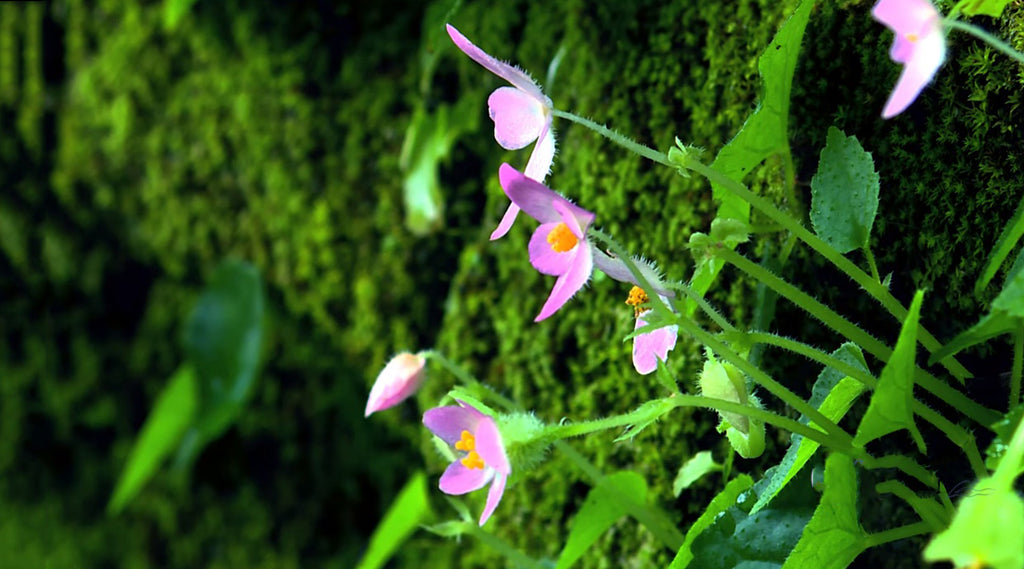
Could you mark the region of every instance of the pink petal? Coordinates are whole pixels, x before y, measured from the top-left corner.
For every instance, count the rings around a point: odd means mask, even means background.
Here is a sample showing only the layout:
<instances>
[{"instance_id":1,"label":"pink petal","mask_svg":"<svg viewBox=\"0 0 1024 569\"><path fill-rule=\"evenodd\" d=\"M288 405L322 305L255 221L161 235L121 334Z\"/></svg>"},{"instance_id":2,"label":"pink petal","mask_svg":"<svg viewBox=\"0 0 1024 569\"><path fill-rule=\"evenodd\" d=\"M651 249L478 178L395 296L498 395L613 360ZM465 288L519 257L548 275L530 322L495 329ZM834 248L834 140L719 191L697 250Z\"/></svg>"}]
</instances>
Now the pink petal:
<instances>
[{"instance_id":1,"label":"pink petal","mask_svg":"<svg viewBox=\"0 0 1024 569\"><path fill-rule=\"evenodd\" d=\"M882 114L883 118L889 118L905 110L916 98L933 77L945 59L945 40L940 31L920 38L915 46L915 50L906 63L899 79L885 106Z\"/></svg>"},{"instance_id":2,"label":"pink petal","mask_svg":"<svg viewBox=\"0 0 1024 569\"><path fill-rule=\"evenodd\" d=\"M495 470L491 468L471 469L463 465L460 460L456 460L450 464L442 475L439 482L439 488L444 492L451 495L460 495L480 489L490 481L495 474Z\"/></svg>"},{"instance_id":3,"label":"pink petal","mask_svg":"<svg viewBox=\"0 0 1024 569\"><path fill-rule=\"evenodd\" d=\"M540 273L552 276L561 276L570 270L578 250L582 248L578 245L566 252L557 252L553 250L551 244L547 242L548 234L562 222L549 222L541 225L537 228L531 237L528 248L530 262Z\"/></svg>"},{"instance_id":4,"label":"pink petal","mask_svg":"<svg viewBox=\"0 0 1024 569\"><path fill-rule=\"evenodd\" d=\"M499 472L495 476L490 488L485 506L478 525L483 526L492 514L500 502L506 486L507 476Z\"/></svg>"},{"instance_id":5,"label":"pink petal","mask_svg":"<svg viewBox=\"0 0 1024 569\"><path fill-rule=\"evenodd\" d=\"M510 473L510 466L498 428L494 420L486 416L479 424L475 433L476 451L487 466L494 469L498 472L506 475Z\"/></svg>"},{"instance_id":6,"label":"pink petal","mask_svg":"<svg viewBox=\"0 0 1024 569\"><path fill-rule=\"evenodd\" d=\"M504 236L510 229L521 209L514 203L510 203L497 228L492 233L490 236L490 240L495 240Z\"/></svg>"},{"instance_id":7,"label":"pink petal","mask_svg":"<svg viewBox=\"0 0 1024 569\"><path fill-rule=\"evenodd\" d=\"M425 377L424 371L425 357L405 352L397 355L390 360L377 377L369 395L364 416L368 416L373 413L396 405L416 392L421 385Z\"/></svg>"},{"instance_id":8,"label":"pink petal","mask_svg":"<svg viewBox=\"0 0 1024 569\"><path fill-rule=\"evenodd\" d=\"M450 445L460 440L462 431L466 430L472 433L476 431L480 422L485 416L471 407L457 406L445 406L431 409L425 412L423 418L424 425L437 436Z\"/></svg>"},{"instance_id":9,"label":"pink petal","mask_svg":"<svg viewBox=\"0 0 1024 569\"><path fill-rule=\"evenodd\" d=\"M616 281L633 284L637 286L642 286L621 259L611 256L599 249L594 248L594 266ZM663 286L662 277L657 269L652 263L640 258L635 257L631 258L640 271L644 275L654 288L654 292L663 297L674 297L675 293L667 288L659 288L659 284Z\"/></svg>"},{"instance_id":10,"label":"pink petal","mask_svg":"<svg viewBox=\"0 0 1024 569\"><path fill-rule=\"evenodd\" d=\"M568 216L576 220L575 224L585 227L592 223L594 214L570 202L565 198L542 184L526 176L506 163L499 168L499 179L507 197L529 215L541 223L556 221L564 221L569 224ZM555 206L556 202L560 205Z\"/></svg>"},{"instance_id":11,"label":"pink petal","mask_svg":"<svg viewBox=\"0 0 1024 569\"><path fill-rule=\"evenodd\" d=\"M495 125L495 139L504 149L513 150L522 148L539 138L547 123L546 110L534 97L513 87L499 87L488 98L489 114Z\"/></svg>"},{"instance_id":12,"label":"pink petal","mask_svg":"<svg viewBox=\"0 0 1024 569\"><path fill-rule=\"evenodd\" d=\"M549 317L562 306L578 291L584 286L590 277L593 268L592 251L592 244L584 243L582 247L578 246L578 251L568 271L558 277L550 295L534 322L539 322Z\"/></svg>"},{"instance_id":13,"label":"pink petal","mask_svg":"<svg viewBox=\"0 0 1024 569\"><path fill-rule=\"evenodd\" d=\"M873 8L871 13L874 18L894 31L897 36L905 36L909 34L923 35L926 25L937 29L939 25L939 14L932 4L927 0L880 0Z\"/></svg>"},{"instance_id":14,"label":"pink petal","mask_svg":"<svg viewBox=\"0 0 1024 569\"><path fill-rule=\"evenodd\" d=\"M637 372L643 375L649 374L657 369L657 360L667 361L668 352L675 347L679 327L673 325L665 327L634 337L633 350L633 364ZM636 319L635 330L647 325L641 316Z\"/></svg>"},{"instance_id":15,"label":"pink petal","mask_svg":"<svg viewBox=\"0 0 1024 569\"><path fill-rule=\"evenodd\" d=\"M457 47L473 60L493 73L504 79L517 88L527 93L550 108L551 104L549 99L543 93L540 88L529 75L517 68L494 58L483 51L471 42L450 24L445 24L449 35Z\"/></svg>"},{"instance_id":16,"label":"pink petal","mask_svg":"<svg viewBox=\"0 0 1024 569\"><path fill-rule=\"evenodd\" d=\"M533 150L524 171L526 177L537 181L543 183L550 171L553 160L556 150L556 144L554 132L551 126L550 115Z\"/></svg>"}]
</instances>

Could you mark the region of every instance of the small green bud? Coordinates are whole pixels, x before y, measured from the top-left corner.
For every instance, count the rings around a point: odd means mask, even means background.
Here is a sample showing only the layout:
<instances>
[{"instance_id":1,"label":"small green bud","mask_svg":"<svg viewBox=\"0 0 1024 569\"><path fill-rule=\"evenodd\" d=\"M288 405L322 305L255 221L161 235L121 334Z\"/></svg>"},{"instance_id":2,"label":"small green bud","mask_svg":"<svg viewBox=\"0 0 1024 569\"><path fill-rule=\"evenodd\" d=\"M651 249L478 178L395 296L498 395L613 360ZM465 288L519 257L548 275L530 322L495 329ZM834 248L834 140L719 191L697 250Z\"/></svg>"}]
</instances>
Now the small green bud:
<instances>
[{"instance_id":1,"label":"small green bud","mask_svg":"<svg viewBox=\"0 0 1024 569\"><path fill-rule=\"evenodd\" d=\"M506 452L514 473L532 469L543 460L551 441L546 438L545 426L533 413L516 413L500 416L497 420Z\"/></svg>"},{"instance_id":2,"label":"small green bud","mask_svg":"<svg viewBox=\"0 0 1024 569\"><path fill-rule=\"evenodd\" d=\"M707 397L731 401L745 405L748 401L748 397L745 378L740 370L728 362L719 362L712 355L705 363L699 380L702 394ZM725 412L720 414L723 420L742 432L747 433L749 429L749 422L748 417L734 413Z\"/></svg>"}]
</instances>

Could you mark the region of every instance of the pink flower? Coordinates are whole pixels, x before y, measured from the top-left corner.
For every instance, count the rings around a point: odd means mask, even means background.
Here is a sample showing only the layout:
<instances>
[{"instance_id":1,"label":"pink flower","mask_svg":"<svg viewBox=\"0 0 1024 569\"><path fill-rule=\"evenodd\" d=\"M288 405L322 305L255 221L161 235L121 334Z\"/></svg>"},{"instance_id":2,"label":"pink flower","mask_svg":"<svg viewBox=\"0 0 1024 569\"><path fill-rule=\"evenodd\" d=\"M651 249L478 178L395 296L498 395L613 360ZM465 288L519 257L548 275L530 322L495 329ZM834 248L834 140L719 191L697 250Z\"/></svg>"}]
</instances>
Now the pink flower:
<instances>
[{"instance_id":1,"label":"pink flower","mask_svg":"<svg viewBox=\"0 0 1024 569\"><path fill-rule=\"evenodd\" d=\"M393 407L416 392L425 378L424 368L425 364L425 357L404 352L393 357L379 374L371 390L366 407L364 417L368 417L372 413Z\"/></svg>"},{"instance_id":2,"label":"pink flower","mask_svg":"<svg viewBox=\"0 0 1024 569\"><path fill-rule=\"evenodd\" d=\"M514 87L499 87L488 98L489 114L495 125L495 139L504 149L515 150L523 148L532 142L537 141L525 170L526 176L542 183L549 172L555 152L555 136L551 127L553 104L532 78L520 69L498 60L481 50L451 25L446 25L448 33L456 46L468 56L488 70L509 82ZM490 236L492 240L500 238L508 232L521 209L514 203L509 206L498 227Z\"/></svg>"},{"instance_id":3,"label":"pink flower","mask_svg":"<svg viewBox=\"0 0 1024 569\"><path fill-rule=\"evenodd\" d=\"M635 336L633 344L632 357L634 367L639 374L648 375L657 369L657 360L667 361L668 352L675 348L678 332L678 326L673 325L660 328L653 331ZM625 303L634 307L636 320L635 331L647 325L642 316L652 309L640 307L649 300L645 291L634 284Z\"/></svg>"},{"instance_id":4,"label":"pink flower","mask_svg":"<svg viewBox=\"0 0 1024 569\"><path fill-rule=\"evenodd\" d=\"M581 208L542 184L526 176L507 164L502 164L499 170L499 180L506 194L512 202L541 224L532 235L528 247L530 263L541 273L558 277L550 295L535 320L539 322L550 316L568 301L589 279L593 270L593 245L587 240L586 233L595 218L594 214Z\"/></svg>"},{"instance_id":5,"label":"pink flower","mask_svg":"<svg viewBox=\"0 0 1024 569\"><path fill-rule=\"evenodd\" d=\"M879 0L872 10L872 16L896 34L890 53L892 60L905 65L901 75L883 110L882 118L891 118L907 108L931 80L945 59L946 49L940 14L928 0Z\"/></svg>"},{"instance_id":6,"label":"pink flower","mask_svg":"<svg viewBox=\"0 0 1024 569\"><path fill-rule=\"evenodd\" d=\"M447 494L460 495L477 490L492 482L484 509L479 522L481 526L487 521L501 500L511 469L500 433L494 420L466 403L457 400L458 406L441 407L428 410L423 417L424 426L464 456L451 463L440 478L439 488Z\"/></svg>"}]
</instances>

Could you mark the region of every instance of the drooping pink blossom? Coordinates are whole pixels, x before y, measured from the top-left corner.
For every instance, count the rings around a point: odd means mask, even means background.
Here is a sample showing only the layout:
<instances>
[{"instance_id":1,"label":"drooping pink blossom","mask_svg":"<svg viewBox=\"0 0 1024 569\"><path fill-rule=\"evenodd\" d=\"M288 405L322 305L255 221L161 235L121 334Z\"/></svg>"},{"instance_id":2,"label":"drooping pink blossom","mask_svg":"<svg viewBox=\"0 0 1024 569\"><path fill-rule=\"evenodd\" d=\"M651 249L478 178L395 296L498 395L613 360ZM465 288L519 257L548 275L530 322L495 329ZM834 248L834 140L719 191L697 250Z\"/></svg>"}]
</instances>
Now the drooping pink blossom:
<instances>
[{"instance_id":1,"label":"drooping pink blossom","mask_svg":"<svg viewBox=\"0 0 1024 569\"><path fill-rule=\"evenodd\" d=\"M426 359L421 355L404 352L393 357L380 372L371 390L366 407L364 417L368 417L372 413L393 407L416 392L422 384L425 377L424 368Z\"/></svg>"},{"instance_id":2,"label":"drooping pink blossom","mask_svg":"<svg viewBox=\"0 0 1024 569\"><path fill-rule=\"evenodd\" d=\"M541 273L558 277L549 297L535 320L539 322L550 316L568 301L589 279L593 270L593 245L588 241L586 233L595 218L594 214L581 208L542 184L524 175L508 164L502 164L499 170L499 181L511 202L540 223L530 239L528 250L531 264Z\"/></svg>"},{"instance_id":3,"label":"drooping pink blossom","mask_svg":"<svg viewBox=\"0 0 1024 569\"><path fill-rule=\"evenodd\" d=\"M494 420L463 401L457 400L458 405L430 409L423 415L423 423L435 435L451 446L461 457L451 463L440 478L439 488L447 494L460 495L477 490L491 483L486 503L479 522L481 526L488 520L501 500L511 470L500 432Z\"/></svg>"},{"instance_id":4,"label":"drooping pink blossom","mask_svg":"<svg viewBox=\"0 0 1024 569\"><path fill-rule=\"evenodd\" d=\"M504 149L515 150L522 148L537 140L525 169L526 176L543 184L552 164L556 145L554 132L552 128L552 103L533 79L522 70L494 58L472 43L453 26L445 25L448 33L455 45L469 57L488 70L509 82L514 87L499 87L488 98L489 114L495 125L495 139ZM500 238L509 231L521 208L511 203L498 226L490 236L492 240Z\"/></svg>"},{"instance_id":5,"label":"drooping pink blossom","mask_svg":"<svg viewBox=\"0 0 1024 569\"><path fill-rule=\"evenodd\" d=\"M658 360L667 361L668 352L675 348L678 332L678 326L672 325L659 328L647 333L637 335L633 339L632 361L637 372L643 375L649 374L656 370ZM634 306L636 322L634 330L642 328L648 324L642 317L652 309L641 307L647 302L649 298L645 291L635 284L630 291L626 304Z\"/></svg>"},{"instance_id":6,"label":"drooping pink blossom","mask_svg":"<svg viewBox=\"0 0 1024 569\"><path fill-rule=\"evenodd\" d=\"M940 14L928 0L879 0L872 10L872 16L894 32L895 38L889 54L893 60L905 66L883 110L882 118L890 118L902 112L912 103L931 80L944 61L946 54L946 44Z\"/></svg>"}]
</instances>

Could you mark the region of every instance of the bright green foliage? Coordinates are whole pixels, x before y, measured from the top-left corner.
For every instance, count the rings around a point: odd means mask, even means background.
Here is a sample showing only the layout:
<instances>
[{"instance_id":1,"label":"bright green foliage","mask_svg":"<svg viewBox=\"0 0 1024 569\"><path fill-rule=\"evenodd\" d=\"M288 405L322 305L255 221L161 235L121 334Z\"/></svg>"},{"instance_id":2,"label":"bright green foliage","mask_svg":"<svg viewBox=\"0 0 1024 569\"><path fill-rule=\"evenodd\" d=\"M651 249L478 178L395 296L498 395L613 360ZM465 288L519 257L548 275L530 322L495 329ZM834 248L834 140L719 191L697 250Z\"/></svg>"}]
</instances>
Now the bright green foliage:
<instances>
[{"instance_id":1,"label":"bright green foliage","mask_svg":"<svg viewBox=\"0 0 1024 569\"><path fill-rule=\"evenodd\" d=\"M673 495L678 497L684 489L688 488L696 481L708 473L722 470L722 465L715 462L710 451L700 451L685 462L679 470L673 483Z\"/></svg>"},{"instance_id":2,"label":"bright green foliage","mask_svg":"<svg viewBox=\"0 0 1024 569\"><path fill-rule=\"evenodd\" d=\"M177 447L185 431L193 421L198 401L198 392L195 370L186 363L172 376L163 392L158 397L137 439L108 505L108 512L117 513L133 498L158 469L161 464Z\"/></svg>"},{"instance_id":3,"label":"bright green foliage","mask_svg":"<svg viewBox=\"0 0 1024 569\"><path fill-rule=\"evenodd\" d=\"M947 344L933 354L929 361L933 362L940 360L948 356L956 354L962 350L1001 335L1019 331L1024 321L1024 271L1017 271L1005 285L997 297L993 300L989 313L982 317L978 323L958 335Z\"/></svg>"},{"instance_id":4,"label":"bright green foliage","mask_svg":"<svg viewBox=\"0 0 1024 569\"><path fill-rule=\"evenodd\" d=\"M712 165L728 177L741 182L758 165L771 156L782 155L787 163L791 162L788 132L790 101L793 77L802 40L814 0L803 0L758 59L758 71L764 82L764 86L759 106L749 117L737 135L721 149ZM746 223L749 219L749 204L720 187L713 187L713 194L720 203L717 217L736 219ZM692 278L691 287L699 294L705 294L722 267L711 264L700 264ZM689 310L691 314L697 309L691 302Z\"/></svg>"},{"instance_id":5,"label":"bright green foliage","mask_svg":"<svg viewBox=\"0 0 1024 569\"><path fill-rule=\"evenodd\" d=\"M174 30L196 2L196 0L164 0L163 15L163 24L165 29L170 30Z\"/></svg>"},{"instance_id":6,"label":"bright green foliage","mask_svg":"<svg viewBox=\"0 0 1024 569\"><path fill-rule=\"evenodd\" d=\"M713 524L719 515L736 504L740 496L751 488L753 481L748 475L743 474L729 481L725 488L712 499L696 522L692 524L687 532L684 545L679 549L671 564L669 569L685 569L694 558L692 547L694 540Z\"/></svg>"},{"instance_id":7,"label":"bright green foliage","mask_svg":"<svg viewBox=\"0 0 1024 569\"><path fill-rule=\"evenodd\" d=\"M783 565L783 569L844 569L868 546L867 535L858 520L858 495L856 470L850 457L839 453L832 453L825 462L825 489L817 509L805 528L799 541Z\"/></svg>"},{"instance_id":8,"label":"bright green foliage","mask_svg":"<svg viewBox=\"0 0 1024 569\"><path fill-rule=\"evenodd\" d=\"M993 278L1005 260L1024 234L1024 201L1022 201L1011 220L1004 228L990 254L981 275L975 283L974 291L976 295L980 295L983 290Z\"/></svg>"},{"instance_id":9,"label":"bright green foliage","mask_svg":"<svg viewBox=\"0 0 1024 569\"><path fill-rule=\"evenodd\" d=\"M368 549L355 569L379 569L390 559L409 535L431 515L426 477L422 471L417 471L403 487L381 520L369 541Z\"/></svg>"},{"instance_id":10,"label":"bright green foliage","mask_svg":"<svg viewBox=\"0 0 1024 569\"><path fill-rule=\"evenodd\" d=\"M916 426L911 408L914 381L918 323L924 291L919 291L915 294L892 355L882 372L868 408L860 423L853 444L863 445L885 435L901 429L908 429L921 452L926 452L924 441Z\"/></svg>"},{"instance_id":11,"label":"bright green foliage","mask_svg":"<svg viewBox=\"0 0 1024 569\"><path fill-rule=\"evenodd\" d=\"M1013 434L1024 416L1024 404L1020 404L1010 411L998 422L991 426L992 430L995 432L995 436L986 451L986 466L990 471L994 471L997 467L1006 451Z\"/></svg>"},{"instance_id":12,"label":"bright green foliage","mask_svg":"<svg viewBox=\"0 0 1024 569\"><path fill-rule=\"evenodd\" d=\"M995 18L1000 17L1005 8L1010 2L1010 0L965 0L959 4L963 13L970 16L979 15L986 15Z\"/></svg>"},{"instance_id":13,"label":"bright green foliage","mask_svg":"<svg viewBox=\"0 0 1024 569\"><path fill-rule=\"evenodd\" d=\"M573 520L565 546L558 558L556 569L566 569L575 563L609 527L631 510L631 503L643 505L647 500L647 485L643 478L635 472L621 471L603 477L588 494L585 501Z\"/></svg>"},{"instance_id":14,"label":"bright green foliage","mask_svg":"<svg viewBox=\"0 0 1024 569\"><path fill-rule=\"evenodd\" d=\"M831 368L825 368L819 375L812 389L812 396L809 403L829 419L838 423L850 408L856 399L867 389L864 384ZM767 505L801 470L821 445L815 441L811 441L800 435L793 435L789 448L780 463L765 473L766 484L751 511L755 513ZM861 351L857 346L851 343L845 343L830 355L866 372L867 366ZM810 423L808 418L801 416L800 422L821 430L819 426Z\"/></svg>"},{"instance_id":15,"label":"bright green foliage","mask_svg":"<svg viewBox=\"0 0 1024 569\"><path fill-rule=\"evenodd\" d=\"M811 181L812 197L810 217L816 233L828 244L843 253L868 246L879 200L879 180L871 154L865 151L855 136L846 135L836 127L829 127L826 145L821 152L817 172Z\"/></svg>"}]
</instances>

